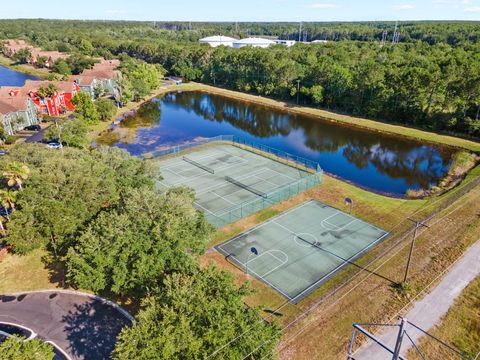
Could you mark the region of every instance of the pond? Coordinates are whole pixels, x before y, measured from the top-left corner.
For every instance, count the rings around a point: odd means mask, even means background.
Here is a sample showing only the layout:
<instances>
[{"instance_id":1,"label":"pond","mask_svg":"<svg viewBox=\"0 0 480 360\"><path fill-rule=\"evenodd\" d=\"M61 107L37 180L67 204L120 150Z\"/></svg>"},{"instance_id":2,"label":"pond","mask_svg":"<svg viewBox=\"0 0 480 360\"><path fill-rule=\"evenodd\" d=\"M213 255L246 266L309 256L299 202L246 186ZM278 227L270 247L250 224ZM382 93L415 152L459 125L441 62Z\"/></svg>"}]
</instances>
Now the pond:
<instances>
[{"instance_id":1,"label":"pond","mask_svg":"<svg viewBox=\"0 0 480 360\"><path fill-rule=\"evenodd\" d=\"M23 86L26 80L38 80L38 78L34 76L15 71L3 66L0 66L0 86Z\"/></svg>"},{"instance_id":2,"label":"pond","mask_svg":"<svg viewBox=\"0 0 480 360\"><path fill-rule=\"evenodd\" d=\"M326 172L376 192L399 196L404 195L408 189L428 188L437 184L448 171L455 149L423 143L400 137L340 125L314 117L295 114L260 105L202 92L180 92L167 94L143 105L135 116L128 117L111 131L101 136L96 143L111 145L126 149L132 154L137 155L201 138L213 137L219 135L235 135L246 140L253 141L312 160L317 161Z\"/></svg>"}]
</instances>

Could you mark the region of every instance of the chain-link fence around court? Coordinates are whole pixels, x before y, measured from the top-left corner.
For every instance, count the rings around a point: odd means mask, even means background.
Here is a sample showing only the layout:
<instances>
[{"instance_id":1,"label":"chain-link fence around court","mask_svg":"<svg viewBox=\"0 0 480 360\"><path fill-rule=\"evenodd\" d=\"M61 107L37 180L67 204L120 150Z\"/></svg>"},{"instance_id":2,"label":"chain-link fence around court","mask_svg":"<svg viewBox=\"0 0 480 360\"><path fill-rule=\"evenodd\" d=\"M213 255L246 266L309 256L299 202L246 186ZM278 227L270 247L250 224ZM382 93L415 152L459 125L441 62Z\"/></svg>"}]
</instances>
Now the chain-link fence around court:
<instances>
[{"instance_id":1,"label":"chain-link fence around court","mask_svg":"<svg viewBox=\"0 0 480 360\"><path fill-rule=\"evenodd\" d=\"M165 185L180 184L193 187L197 191L198 201L198 207L204 211L208 220L216 227L222 227L280 202L320 184L322 179L322 171L318 163L301 157L254 142L242 140L234 136L220 136L158 150L143 157L147 158L160 158L163 166L163 175L168 178ZM205 174L198 174L193 170L187 171L187 163L199 169L204 169ZM233 184L238 184L241 178L242 189L249 192L251 196L240 193ZM209 171L205 171L209 163L218 170L208 167ZM236 174L236 179L230 178L231 173ZM188 152L188 162L183 155ZM225 163L225 161L236 161L236 163ZM229 182L233 189L224 183ZM234 146L226 150L225 146ZM235 193L243 196L234 197ZM171 160L163 160L164 156ZM249 180L249 184L244 183Z\"/></svg>"}]
</instances>

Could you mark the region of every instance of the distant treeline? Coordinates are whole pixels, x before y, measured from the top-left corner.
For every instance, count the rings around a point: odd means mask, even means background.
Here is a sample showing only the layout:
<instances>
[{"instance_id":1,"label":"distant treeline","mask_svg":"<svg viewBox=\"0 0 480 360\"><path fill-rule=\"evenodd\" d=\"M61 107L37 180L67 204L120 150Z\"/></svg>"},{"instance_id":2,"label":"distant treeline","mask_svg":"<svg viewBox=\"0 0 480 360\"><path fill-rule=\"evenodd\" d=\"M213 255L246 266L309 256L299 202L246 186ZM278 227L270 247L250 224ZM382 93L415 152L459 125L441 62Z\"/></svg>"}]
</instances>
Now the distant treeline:
<instances>
[{"instance_id":1,"label":"distant treeline","mask_svg":"<svg viewBox=\"0 0 480 360\"><path fill-rule=\"evenodd\" d=\"M391 42L395 23L311 23L302 25L310 35L309 40L313 38L335 40L324 44L299 44L290 48L277 46L266 49L253 48L233 49L224 47L213 49L196 41L199 37L219 33L237 35L247 28L250 35L264 35L286 37L298 36L298 23L190 23L92 22L36 20L0 21L0 38L25 38L44 48L81 53L85 55L110 57L124 54L150 62L162 64L169 73L193 80L289 101L298 100L301 104L319 106L342 112L393 122L407 124L433 130L449 131L480 137L480 44L478 40L480 22L415 22L399 24L400 42L394 46ZM383 30L388 30L390 39L381 44Z\"/></svg>"}]
</instances>

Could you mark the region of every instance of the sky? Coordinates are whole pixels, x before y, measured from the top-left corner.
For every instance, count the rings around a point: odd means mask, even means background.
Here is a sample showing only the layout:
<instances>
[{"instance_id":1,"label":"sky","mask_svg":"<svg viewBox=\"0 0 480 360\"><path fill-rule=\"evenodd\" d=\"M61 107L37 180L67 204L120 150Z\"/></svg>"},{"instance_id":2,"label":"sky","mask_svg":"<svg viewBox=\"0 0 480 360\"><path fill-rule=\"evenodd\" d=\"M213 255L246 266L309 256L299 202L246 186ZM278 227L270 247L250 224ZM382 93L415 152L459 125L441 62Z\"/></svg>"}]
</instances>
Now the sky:
<instances>
[{"instance_id":1,"label":"sky","mask_svg":"<svg viewBox=\"0 0 480 360\"><path fill-rule=\"evenodd\" d=\"M391 1L381 0L192 0L84 0L78 1L42 0L24 0L20 1L0 0L0 18L36 18L117 20L198 21L361 21L384 20L480 20L480 0L395 0Z\"/></svg>"}]
</instances>

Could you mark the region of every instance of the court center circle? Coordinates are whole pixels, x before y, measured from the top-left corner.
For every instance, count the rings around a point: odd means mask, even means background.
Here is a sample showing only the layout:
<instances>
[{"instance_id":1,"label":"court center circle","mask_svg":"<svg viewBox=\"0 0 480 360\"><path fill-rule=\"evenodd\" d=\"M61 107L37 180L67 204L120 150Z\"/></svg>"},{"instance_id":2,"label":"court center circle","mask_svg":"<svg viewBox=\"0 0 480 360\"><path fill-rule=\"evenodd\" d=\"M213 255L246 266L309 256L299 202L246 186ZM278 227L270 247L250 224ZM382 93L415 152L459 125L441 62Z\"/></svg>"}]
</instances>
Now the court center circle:
<instances>
[{"instance_id":1,"label":"court center circle","mask_svg":"<svg viewBox=\"0 0 480 360\"><path fill-rule=\"evenodd\" d=\"M309 248L313 246L316 242L317 244L318 240L313 234L309 233L299 233L295 235L294 236L294 240L297 245L303 247Z\"/></svg>"}]
</instances>

